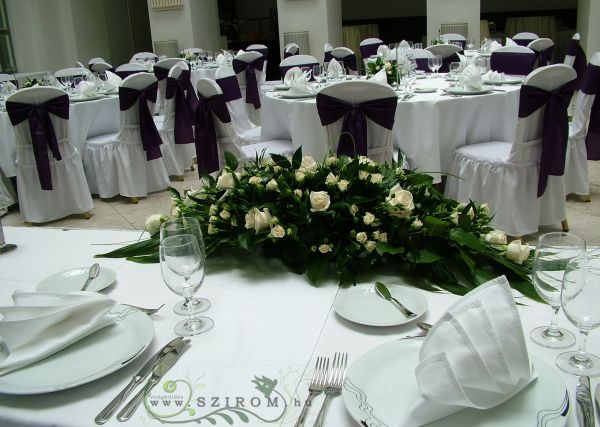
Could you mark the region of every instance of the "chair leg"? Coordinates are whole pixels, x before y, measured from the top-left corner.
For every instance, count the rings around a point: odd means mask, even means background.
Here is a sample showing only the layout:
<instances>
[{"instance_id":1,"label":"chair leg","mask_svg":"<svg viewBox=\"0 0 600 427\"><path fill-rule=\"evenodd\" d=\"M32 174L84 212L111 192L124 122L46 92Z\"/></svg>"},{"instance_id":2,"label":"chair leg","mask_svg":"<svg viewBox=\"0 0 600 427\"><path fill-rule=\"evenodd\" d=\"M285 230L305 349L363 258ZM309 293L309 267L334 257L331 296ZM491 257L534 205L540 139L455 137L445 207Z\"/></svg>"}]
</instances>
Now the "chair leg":
<instances>
[{"instance_id":1,"label":"chair leg","mask_svg":"<svg viewBox=\"0 0 600 427\"><path fill-rule=\"evenodd\" d=\"M88 220L91 218L91 214L88 210L88 212L85 212L81 213L82 218Z\"/></svg>"},{"instance_id":2,"label":"chair leg","mask_svg":"<svg viewBox=\"0 0 600 427\"><path fill-rule=\"evenodd\" d=\"M184 175L180 175L176 177L177 181L181 181L180 182L184 181L185 178Z\"/></svg>"},{"instance_id":3,"label":"chair leg","mask_svg":"<svg viewBox=\"0 0 600 427\"><path fill-rule=\"evenodd\" d=\"M138 204L139 200L137 197L130 197L130 200L132 204Z\"/></svg>"},{"instance_id":4,"label":"chair leg","mask_svg":"<svg viewBox=\"0 0 600 427\"><path fill-rule=\"evenodd\" d=\"M591 202L591 197L588 193L587 195L578 195L577 197L579 201L584 202Z\"/></svg>"},{"instance_id":5,"label":"chair leg","mask_svg":"<svg viewBox=\"0 0 600 427\"><path fill-rule=\"evenodd\" d=\"M569 227L568 220L566 219L561 222L562 231L564 232L568 232L569 231Z\"/></svg>"}]
</instances>

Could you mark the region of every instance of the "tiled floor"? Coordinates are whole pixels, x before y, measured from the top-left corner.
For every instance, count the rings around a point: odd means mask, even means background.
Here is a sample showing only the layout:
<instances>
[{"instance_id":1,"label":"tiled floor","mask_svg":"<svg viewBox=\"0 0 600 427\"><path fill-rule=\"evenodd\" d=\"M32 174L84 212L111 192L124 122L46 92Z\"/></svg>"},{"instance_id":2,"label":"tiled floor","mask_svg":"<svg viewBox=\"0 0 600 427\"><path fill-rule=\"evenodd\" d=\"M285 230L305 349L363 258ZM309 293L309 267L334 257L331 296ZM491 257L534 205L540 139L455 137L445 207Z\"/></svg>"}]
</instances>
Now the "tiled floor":
<instances>
[{"instance_id":1,"label":"tiled floor","mask_svg":"<svg viewBox=\"0 0 600 427\"><path fill-rule=\"evenodd\" d=\"M87 220L77 215L35 226L48 227L74 228L127 229L142 230L147 216L157 213L169 214L171 209L170 194L166 191L151 194L146 198L140 199L138 204L132 204L127 198L117 197L105 201L97 197L94 198L95 207L92 212L91 218ZM589 172L591 199L590 203L582 202L571 196L567 199L567 213L570 226L572 232L583 237L589 242L600 243L600 163L589 161ZM188 188L198 188L199 182L197 171L188 171L185 175L185 180L181 182L175 180L171 183L173 187L182 190ZM24 224L23 220L18 211L14 209L1 219L4 225L19 226ZM560 224L555 226L542 228L539 233L560 230ZM535 240L537 235L528 235L525 239L529 241Z\"/></svg>"}]
</instances>

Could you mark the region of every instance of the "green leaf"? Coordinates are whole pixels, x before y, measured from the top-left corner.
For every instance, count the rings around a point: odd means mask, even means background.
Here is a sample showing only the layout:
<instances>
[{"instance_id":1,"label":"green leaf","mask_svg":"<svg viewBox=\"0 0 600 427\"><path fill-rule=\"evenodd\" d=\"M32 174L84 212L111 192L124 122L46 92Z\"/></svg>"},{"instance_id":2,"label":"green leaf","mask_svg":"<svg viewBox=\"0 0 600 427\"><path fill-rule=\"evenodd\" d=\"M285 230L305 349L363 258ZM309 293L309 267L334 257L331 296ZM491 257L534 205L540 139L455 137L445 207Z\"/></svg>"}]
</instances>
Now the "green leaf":
<instances>
[{"instance_id":1,"label":"green leaf","mask_svg":"<svg viewBox=\"0 0 600 427\"><path fill-rule=\"evenodd\" d=\"M294 153L292 159L292 167L293 169L297 169L300 167L302 159L302 146L300 146Z\"/></svg>"},{"instance_id":2,"label":"green leaf","mask_svg":"<svg viewBox=\"0 0 600 427\"><path fill-rule=\"evenodd\" d=\"M214 418L208 417L204 417L206 418L202 418L204 419L211 423L212 425L216 425L216 420L212 419Z\"/></svg>"},{"instance_id":3,"label":"green leaf","mask_svg":"<svg viewBox=\"0 0 600 427\"><path fill-rule=\"evenodd\" d=\"M241 248L248 250L250 247L252 240L254 232L250 230L250 231L245 232L238 235L238 242Z\"/></svg>"},{"instance_id":4,"label":"green leaf","mask_svg":"<svg viewBox=\"0 0 600 427\"><path fill-rule=\"evenodd\" d=\"M145 264L158 263L159 261L159 255L160 254L157 253L149 255L144 255L129 257L125 258L129 261L136 262L136 263Z\"/></svg>"},{"instance_id":5,"label":"green leaf","mask_svg":"<svg viewBox=\"0 0 600 427\"><path fill-rule=\"evenodd\" d=\"M215 414L223 418L229 425L233 425L234 421L233 420L229 415L222 413L217 413Z\"/></svg>"},{"instance_id":6,"label":"green leaf","mask_svg":"<svg viewBox=\"0 0 600 427\"><path fill-rule=\"evenodd\" d=\"M445 236L450 225L450 223L446 221L436 218L432 216L426 216L423 220L424 226L428 228L431 234L435 236Z\"/></svg>"},{"instance_id":7,"label":"green leaf","mask_svg":"<svg viewBox=\"0 0 600 427\"><path fill-rule=\"evenodd\" d=\"M168 190L172 198L179 200L181 200L181 196L180 192L176 189L172 187L169 187Z\"/></svg>"},{"instance_id":8,"label":"green leaf","mask_svg":"<svg viewBox=\"0 0 600 427\"><path fill-rule=\"evenodd\" d=\"M400 246L401 247L396 247L384 242L377 242L376 247L377 252L379 255L390 254L394 255L399 254L403 254L405 249L404 247Z\"/></svg>"},{"instance_id":9,"label":"green leaf","mask_svg":"<svg viewBox=\"0 0 600 427\"><path fill-rule=\"evenodd\" d=\"M249 421L249 417L243 412L237 410L231 409L229 410L234 413L240 418L242 422L248 423Z\"/></svg>"},{"instance_id":10,"label":"green leaf","mask_svg":"<svg viewBox=\"0 0 600 427\"><path fill-rule=\"evenodd\" d=\"M271 159L279 166L283 168L290 168L291 164L289 160L285 157L281 155L271 153Z\"/></svg>"},{"instance_id":11,"label":"green leaf","mask_svg":"<svg viewBox=\"0 0 600 427\"><path fill-rule=\"evenodd\" d=\"M311 283L316 284L324 272L326 268L328 261L326 256L317 254L312 255L314 256L309 257L306 261L305 265L306 269L306 274Z\"/></svg>"},{"instance_id":12,"label":"green leaf","mask_svg":"<svg viewBox=\"0 0 600 427\"><path fill-rule=\"evenodd\" d=\"M96 258L120 258L133 257L141 255L146 255L157 254L160 242L158 236L156 236L124 247L102 254L95 255Z\"/></svg>"},{"instance_id":13,"label":"green leaf","mask_svg":"<svg viewBox=\"0 0 600 427\"><path fill-rule=\"evenodd\" d=\"M450 230L448 237L452 240L468 248L478 252L483 252L487 249L486 246L481 239L474 234L461 228L454 228Z\"/></svg>"},{"instance_id":14,"label":"green leaf","mask_svg":"<svg viewBox=\"0 0 600 427\"><path fill-rule=\"evenodd\" d=\"M224 155L226 164L229 168L233 171L237 170L239 163L236 157L231 152L225 151Z\"/></svg>"},{"instance_id":15,"label":"green leaf","mask_svg":"<svg viewBox=\"0 0 600 427\"><path fill-rule=\"evenodd\" d=\"M417 258L416 262L420 264L432 263L437 261L443 259L443 257L435 252L431 250L427 249L421 249L419 252L418 258Z\"/></svg>"}]
</instances>

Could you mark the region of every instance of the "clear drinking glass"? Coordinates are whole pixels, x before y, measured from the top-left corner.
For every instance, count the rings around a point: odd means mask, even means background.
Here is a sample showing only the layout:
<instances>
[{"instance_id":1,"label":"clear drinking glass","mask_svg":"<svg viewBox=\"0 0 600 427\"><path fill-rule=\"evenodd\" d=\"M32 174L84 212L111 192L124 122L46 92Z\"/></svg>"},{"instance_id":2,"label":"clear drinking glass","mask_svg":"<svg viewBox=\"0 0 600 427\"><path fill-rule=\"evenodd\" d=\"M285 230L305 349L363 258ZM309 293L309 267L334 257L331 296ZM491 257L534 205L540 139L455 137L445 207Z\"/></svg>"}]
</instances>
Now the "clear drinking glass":
<instances>
[{"instance_id":1,"label":"clear drinking glass","mask_svg":"<svg viewBox=\"0 0 600 427\"><path fill-rule=\"evenodd\" d=\"M72 75L68 75L60 78L61 82L65 87L66 91L69 92L72 90L73 81L73 77Z\"/></svg>"},{"instance_id":2,"label":"clear drinking glass","mask_svg":"<svg viewBox=\"0 0 600 427\"><path fill-rule=\"evenodd\" d=\"M481 74L485 74L489 69L489 59L483 56L479 56L475 59L474 63L476 67L477 67Z\"/></svg>"},{"instance_id":3,"label":"clear drinking glass","mask_svg":"<svg viewBox=\"0 0 600 427\"><path fill-rule=\"evenodd\" d=\"M200 249L196 236L188 234L181 234L168 237L161 241L159 249L160 266L163 279L169 288L175 293L187 299L192 299L194 295L202 284L205 272L205 253ZM196 316L190 308L187 313L189 318L175 325L175 333L180 336L191 336L205 332L213 327L214 323L211 318Z\"/></svg>"},{"instance_id":4,"label":"clear drinking glass","mask_svg":"<svg viewBox=\"0 0 600 427\"><path fill-rule=\"evenodd\" d=\"M552 348L566 348L571 346L576 342L573 334L567 330L559 327L557 318L561 303L560 293L566 266L569 261L585 253L586 245L583 239L573 234L562 232L545 233L538 238L532 270L533 282L537 292L552 308L553 314L549 326L543 326L532 330L530 334L532 341L542 346Z\"/></svg>"},{"instance_id":5,"label":"clear drinking glass","mask_svg":"<svg viewBox=\"0 0 600 427\"><path fill-rule=\"evenodd\" d=\"M312 68L312 74L319 86L324 82L324 67L321 65L314 65Z\"/></svg>"},{"instance_id":6,"label":"clear drinking glass","mask_svg":"<svg viewBox=\"0 0 600 427\"><path fill-rule=\"evenodd\" d=\"M460 66L461 66L460 62L451 62L449 66L449 73L452 80L453 81L457 81L458 79Z\"/></svg>"},{"instance_id":7,"label":"clear drinking glass","mask_svg":"<svg viewBox=\"0 0 600 427\"><path fill-rule=\"evenodd\" d=\"M161 224L160 233L160 242L169 237L184 234L194 236L203 255L205 255L205 247L202 233L200 225L197 219L192 217L181 217L169 220ZM206 311L211 305L207 299L201 298L194 298L190 297L176 304L172 310L177 314L186 315L191 308L192 313L200 313Z\"/></svg>"},{"instance_id":8,"label":"clear drinking glass","mask_svg":"<svg viewBox=\"0 0 600 427\"><path fill-rule=\"evenodd\" d=\"M556 363L559 368L568 373L579 376L593 376L600 375L600 357L587 353L586 348L587 337L590 331L600 325L600 309L598 305L600 298L600 254L584 254L570 260L565 271L561 293L561 304L565 314L571 323L580 330L580 341L578 350L563 353L558 356Z\"/></svg>"},{"instance_id":9,"label":"clear drinking glass","mask_svg":"<svg viewBox=\"0 0 600 427\"><path fill-rule=\"evenodd\" d=\"M466 43L466 47L468 50L472 50L474 47L474 38L472 37L468 37Z\"/></svg>"}]
</instances>

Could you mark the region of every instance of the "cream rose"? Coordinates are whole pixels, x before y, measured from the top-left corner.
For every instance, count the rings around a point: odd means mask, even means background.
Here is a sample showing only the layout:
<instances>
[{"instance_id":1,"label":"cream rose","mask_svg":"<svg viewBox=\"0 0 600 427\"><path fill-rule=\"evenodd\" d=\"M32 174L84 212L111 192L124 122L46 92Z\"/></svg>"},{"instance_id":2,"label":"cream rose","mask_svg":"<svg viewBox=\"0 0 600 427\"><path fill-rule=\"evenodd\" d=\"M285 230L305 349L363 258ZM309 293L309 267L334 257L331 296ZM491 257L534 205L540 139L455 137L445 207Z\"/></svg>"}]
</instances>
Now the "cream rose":
<instances>
[{"instance_id":1,"label":"cream rose","mask_svg":"<svg viewBox=\"0 0 600 427\"><path fill-rule=\"evenodd\" d=\"M423 227L423 222L421 220L417 219L415 219L412 224L413 227L417 229L419 229Z\"/></svg>"},{"instance_id":2,"label":"cream rose","mask_svg":"<svg viewBox=\"0 0 600 427\"><path fill-rule=\"evenodd\" d=\"M147 217L145 224L145 229L151 236L159 232L162 223L168 220L168 218L161 214L155 214Z\"/></svg>"},{"instance_id":3,"label":"cream rose","mask_svg":"<svg viewBox=\"0 0 600 427\"><path fill-rule=\"evenodd\" d=\"M331 186L335 186L338 182L338 177L337 177L332 173L330 172L327 176L325 180L326 185Z\"/></svg>"},{"instance_id":4,"label":"cream rose","mask_svg":"<svg viewBox=\"0 0 600 427\"><path fill-rule=\"evenodd\" d=\"M313 212L326 211L330 204L330 197L326 191L311 191L309 198L311 205L311 211Z\"/></svg>"},{"instance_id":5,"label":"cream rose","mask_svg":"<svg viewBox=\"0 0 600 427\"><path fill-rule=\"evenodd\" d=\"M376 242L374 241L367 241L365 244L365 248L369 253L376 249Z\"/></svg>"},{"instance_id":6,"label":"cream rose","mask_svg":"<svg viewBox=\"0 0 600 427\"><path fill-rule=\"evenodd\" d=\"M300 166L298 169L301 172L308 173L312 173L316 172L318 168L318 165L312 156L303 156Z\"/></svg>"},{"instance_id":7,"label":"cream rose","mask_svg":"<svg viewBox=\"0 0 600 427\"><path fill-rule=\"evenodd\" d=\"M325 254L332 251L331 246L327 244L321 244L318 248L319 252Z\"/></svg>"},{"instance_id":8,"label":"cream rose","mask_svg":"<svg viewBox=\"0 0 600 427\"><path fill-rule=\"evenodd\" d=\"M230 218L231 216L230 212L226 210L222 210L219 215L221 218L225 220Z\"/></svg>"},{"instance_id":9,"label":"cream rose","mask_svg":"<svg viewBox=\"0 0 600 427\"><path fill-rule=\"evenodd\" d=\"M359 210L357 206L358 205L352 204L349 208L350 213L353 215L355 215L358 211Z\"/></svg>"},{"instance_id":10,"label":"cream rose","mask_svg":"<svg viewBox=\"0 0 600 427\"><path fill-rule=\"evenodd\" d=\"M298 189L295 189L294 191L294 195L300 198L301 198L303 194L302 190Z\"/></svg>"},{"instance_id":11,"label":"cream rose","mask_svg":"<svg viewBox=\"0 0 600 427\"><path fill-rule=\"evenodd\" d=\"M337 184L338 189L342 192L346 191L349 185L349 181L345 180L340 180Z\"/></svg>"},{"instance_id":12,"label":"cream rose","mask_svg":"<svg viewBox=\"0 0 600 427\"><path fill-rule=\"evenodd\" d=\"M295 174L295 178L298 182L302 182L305 178L305 176L304 172L298 171L296 171Z\"/></svg>"},{"instance_id":13,"label":"cream rose","mask_svg":"<svg viewBox=\"0 0 600 427\"><path fill-rule=\"evenodd\" d=\"M235 180L234 182L233 174L227 171L225 171L218 177L216 187L220 190L233 189L235 186ZM239 178L238 174L235 175Z\"/></svg>"},{"instance_id":14,"label":"cream rose","mask_svg":"<svg viewBox=\"0 0 600 427\"><path fill-rule=\"evenodd\" d=\"M283 238L285 235L285 229L281 225L277 225L271 228L271 230L270 235L275 238Z\"/></svg>"},{"instance_id":15,"label":"cream rose","mask_svg":"<svg viewBox=\"0 0 600 427\"><path fill-rule=\"evenodd\" d=\"M392 215L400 217L408 217L414 208L413 196L409 191L402 189L399 185L395 185L390 191L390 195L388 198L388 204L393 208Z\"/></svg>"},{"instance_id":16,"label":"cream rose","mask_svg":"<svg viewBox=\"0 0 600 427\"><path fill-rule=\"evenodd\" d=\"M385 232L380 232L377 240L379 240L381 242L387 242L387 233Z\"/></svg>"},{"instance_id":17,"label":"cream rose","mask_svg":"<svg viewBox=\"0 0 600 427\"><path fill-rule=\"evenodd\" d=\"M337 162L337 157L333 156L329 156L326 160L325 162L327 166L331 166Z\"/></svg>"},{"instance_id":18,"label":"cream rose","mask_svg":"<svg viewBox=\"0 0 600 427\"><path fill-rule=\"evenodd\" d=\"M266 188L271 191L273 191L277 189L278 187L277 181L276 181L273 179L272 179L266 184Z\"/></svg>"},{"instance_id":19,"label":"cream rose","mask_svg":"<svg viewBox=\"0 0 600 427\"><path fill-rule=\"evenodd\" d=\"M211 235L219 233L217 232L219 231L217 227L215 227L211 222L208 226L208 234Z\"/></svg>"},{"instance_id":20,"label":"cream rose","mask_svg":"<svg viewBox=\"0 0 600 427\"><path fill-rule=\"evenodd\" d=\"M492 244L507 244L507 236L504 232L497 230L495 230L488 233L484 236L484 240Z\"/></svg>"},{"instance_id":21,"label":"cream rose","mask_svg":"<svg viewBox=\"0 0 600 427\"><path fill-rule=\"evenodd\" d=\"M366 171L361 171L363 170L359 171L359 179L361 180L365 180L369 177L370 173Z\"/></svg>"},{"instance_id":22,"label":"cream rose","mask_svg":"<svg viewBox=\"0 0 600 427\"><path fill-rule=\"evenodd\" d=\"M265 208L263 212L260 211L256 208L252 208L245 216L245 229L254 229L256 233L270 227L272 217L267 208Z\"/></svg>"},{"instance_id":23,"label":"cream rose","mask_svg":"<svg viewBox=\"0 0 600 427\"><path fill-rule=\"evenodd\" d=\"M257 176L253 176L249 178L248 182L252 185L257 185L261 184L261 178Z\"/></svg>"},{"instance_id":24,"label":"cream rose","mask_svg":"<svg viewBox=\"0 0 600 427\"><path fill-rule=\"evenodd\" d=\"M487 216L491 215L490 214L490 211L488 203L483 203L479 206L483 214L484 214Z\"/></svg>"},{"instance_id":25,"label":"cream rose","mask_svg":"<svg viewBox=\"0 0 600 427\"><path fill-rule=\"evenodd\" d=\"M376 216L369 212L366 212L364 216L363 217L363 223L366 225L371 225L374 221Z\"/></svg>"},{"instance_id":26,"label":"cream rose","mask_svg":"<svg viewBox=\"0 0 600 427\"><path fill-rule=\"evenodd\" d=\"M514 240L508 244L506 254L506 258L518 264L522 264L529 256L531 249L531 247L526 244L524 246L520 240Z\"/></svg>"},{"instance_id":27,"label":"cream rose","mask_svg":"<svg viewBox=\"0 0 600 427\"><path fill-rule=\"evenodd\" d=\"M371 175L371 183L375 184L379 184L382 183L383 179L383 175L379 173L376 173Z\"/></svg>"},{"instance_id":28,"label":"cream rose","mask_svg":"<svg viewBox=\"0 0 600 427\"><path fill-rule=\"evenodd\" d=\"M218 206L214 204L212 204L209 208L209 214L211 215L215 215L218 211Z\"/></svg>"},{"instance_id":29,"label":"cream rose","mask_svg":"<svg viewBox=\"0 0 600 427\"><path fill-rule=\"evenodd\" d=\"M360 243L365 243L368 239L368 237L366 233L364 232L358 232L356 236L356 240Z\"/></svg>"}]
</instances>

